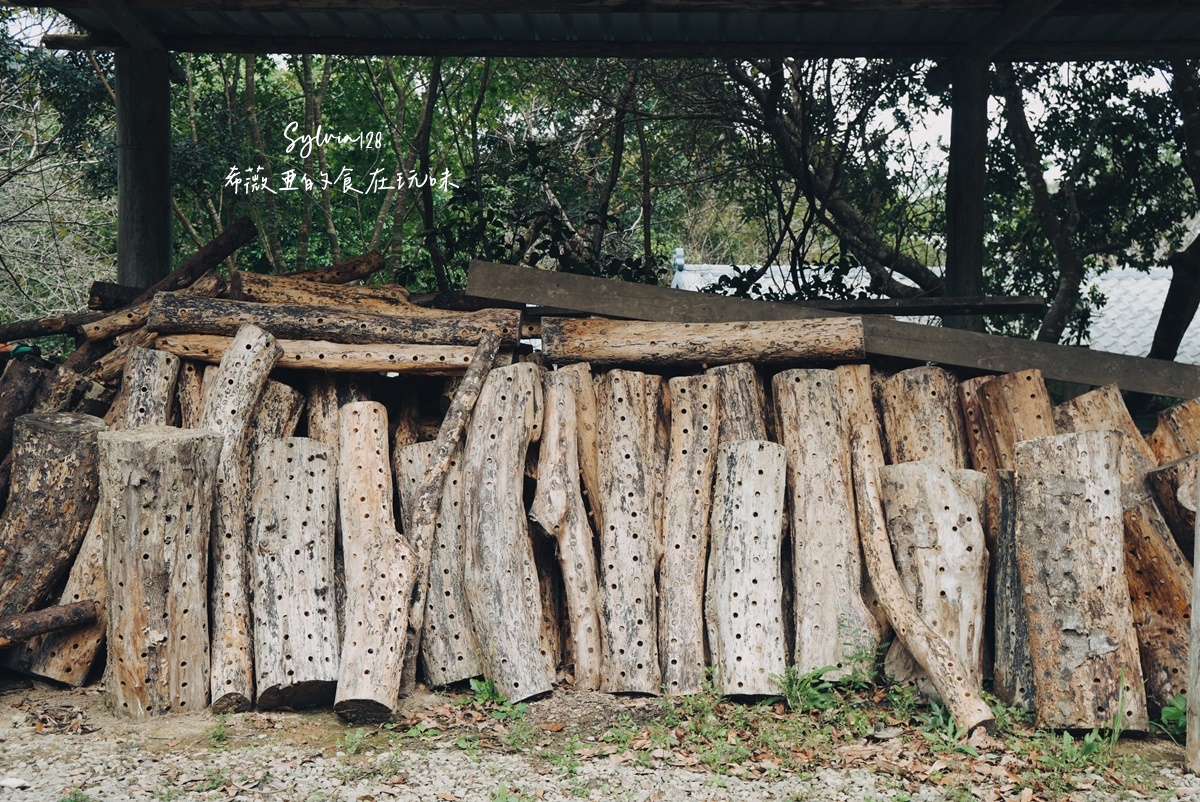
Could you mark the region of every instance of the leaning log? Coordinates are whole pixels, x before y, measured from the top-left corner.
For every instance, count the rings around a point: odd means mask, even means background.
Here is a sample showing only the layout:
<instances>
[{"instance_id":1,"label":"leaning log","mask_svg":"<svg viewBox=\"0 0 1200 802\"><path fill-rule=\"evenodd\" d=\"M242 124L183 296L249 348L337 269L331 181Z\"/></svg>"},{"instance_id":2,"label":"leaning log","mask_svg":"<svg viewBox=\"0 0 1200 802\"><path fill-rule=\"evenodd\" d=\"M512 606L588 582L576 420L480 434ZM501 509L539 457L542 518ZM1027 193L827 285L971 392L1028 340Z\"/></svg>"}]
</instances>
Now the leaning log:
<instances>
[{"instance_id":1,"label":"leaning log","mask_svg":"<svg viewBox=\"0 0 1200 802\"><path fill-rule=\"evenodd\" d=\"M213 431L147 427L135 430L105 433L101 437L102 532L105 545L106 584L110 591L108 622L109 657L106 690L115 712L137 718L173 712L203 711L208 697L209 640L207 598L208 546L221 437Z\"/></svg>"},{"instance_id":2,"label":"leaning log","mask_svg":"<svg viewBox=\"0 0 1200 802\"><path fill-rule=\"evenodd\" d=\"M827 677L833 680L847 676L857 667L870 671L884 631L866 600L866 579L855 514L849 443L848 419L840 401L840 380L836 371L820 369L786 371L776 375L773 382L778 431L787 452L789 513L791 517L794 625L793 662L801 674L833 666ZM859 666L852 665L852 658L865 661Z\"/></svg>"},{"instance_id":3,"label":"leaning log","mask_svg":"<svg viewBox=\"0 0 1200 802\"><path fill-rule=\"evenodd\" d=\"M500 337L504 344L514 344L518 338L520 311L498 309L447 317L427 318L397 317L349 312L341 309L295 305L272 305L213 299L164 292L153 300L147 323L148 329L163 334L211 334L231 336L243 325L254 324L281 339L294 340L316 339L348 344L477 344L483 333L490 332Z\"/></svg>"},{"instance_id":4,"label":"leaning log","mask_svg":"<svg viewBox=\"0 0 1200 802\"><path fill-rule=\"evenodd\" d=\"M70 567L81 544L98 499L97 435L105 429L103 421L91 416L63 413L25 415L15 421L12 455L13 493L0 519L0 614L20 614L40 607Z\"/></svg>"},{"instance_id":5,"label":"leaning log","mask_svg":"<svg viewBox=\"0 0 1200 802\"><path fill-rule=\"evenodd\" d=\"M11 342L27 339L74 333L82 326L92 323L105 317L104 313L89 312L52 316L16 321L0 324L0 342Z\"/></svg>"},{"instance_id":6,"label":"leaning log","mask_svg":"<svg viewBox=\"0 0 1200 802\"><path fill-rule=\"evenodd\" d=\"M582 484L589 512L596 531L601 530L599 503L600 495L597 431L598 410L596 392L596 382L591 372L590 364L583 362L562 367L558 370L574 374L578 380L576 411L578 426L578 449Z\"/></svg>"},{"instance_id":7,"label":"leaning log","mask_svg":"<svg viewBox=\"0 0 1200 802\"><path fill-rule=\"evenodd\" d=\"M246 326L239 333L232 348L220 365L205 398L200 427L223 434L212 533L212 579L211 612L213 627L211 690L213 711L225 713L248 709L254 699L252 645L250 628L249 573L246 551L246 512L249 495L247 468L244 456L257 403L270 372L281 353L271 335L254 326Z\"/></svg>"},{"instance_id":8,"label":"leaning log","mask_svg":"<svg viewBox=\"0 0 1200 802\"><path fill-rule=\"evenodd\" d=\"M1197 466L1200 459L1196 453L1163 465L1148 474L1149 483L1161 510L1184 556L1191 555L1194 549L1194 539L1196 524L1197 482Z\"/></svg>"},{"instance_id":9,"label":"leaning log","mask_svg":"<svg viewBox=\"0 0 1200 802\"><path fill-rule=\"evenodd\" d=\"M579 377L573 373L558 371L544 375L545 404L540 447L538 480L530 517L558 542L557 551L565 593L574 666L574 689L579 690L598 690L600 682L601 656L598 577L592 530L589 525L582 495L578 442L577 400L579 392Z\"/></svg>"},{"instance_id":10,"label":"leaning log","mask_svg":"<svg viewBox=\"0 0 1200 802\"><path fill-rule=\"evenodd\" d=\"M336 620L340 611L332 605L336 495L336 467L329 462L329 449L308 438L274 439L260 448L250 510L253 521L249 543L253 566L254 661L258 708L262 709L307 707L332 702L339 669L339 647Z\"/></svg>"},{"instance_id":11,"label":"leaning log","mask_svg":"<svg viewBox=\"0 0 1200 802\"><path fill-rule=\"evenodd\" d=\"M49 633L80 627L96 621L99 603L92 599L67 604L63 604L15 615L0 615L0 649Z\"/></svg>"},{"instance_id":12,"label":"leaning log","mask_svg":"<svg viewBox=\"0 0 1200 802\"><path fill-rule=\"evenodd\" d=\"M112 349L89 364L78 368L95 381L105 385L114 382L122 375L130 350L134 348L152 348L157 338L157 334L142 327L114 338ZM70 366L70 360L63 365L64 368Z\"/></svg>"},{"instance_id":13,"label":"leaning log","mask_svg":"<svg viewBox=\"0 0 1200 802\"><path fill-rule=\"evenodd\" d=\"M983 699L979 685L970 681L968 672L946 641L922 620L912 600L908 597L892 557L882 505L879 472L884 463L883 448L872 396L869 367L861 365L838 368L843 404L849 424L852 466L855 486L855 497L867 573L881 605L901 641L929 676L934 687L961 728L969 732L980 726L988 728L995 722L991 710Z\"/></svg>"},{"instance_id":14,"label":"leaning log","mask_svg":"<svg viewBox=\"0 0 1200 802\"><path fill-rule=\"evenodd\" d=\"M712 541L707 570L705 614L717 689L722 694L761 695L777 693L787 658L783 624L781 554L784 509L786 453L782 446L764 441L744 440L725 443L718 447L710 531Z\"/></svg>"},{"instance_id":15,"label":"leaning log","mask_svg":"<svg viewBox=\"0 0 1200 802\"><path fill-rule=\"evenodd\" d=\"M541 367L522 363L491 371L484 384L469 425L464 454L466 586L468 598L488 677L493 680L498 691L514 702L550 690L555 675L541 641L542 605L523 497L523 478L526 455L542 416Z\"/></svg>"},{"instance_id":16,"label":"leaning log","mask_svg":"<svg viewBox=\"0 0 1200 802\"><path fill-rule=\"evenodd\" d=\"M562 364L585 361L597 365L632 364L649 367L665 367L681 365L717 365L751 361L766 364L781 364L820 361L850 361L864 359L865 353L861 318L852 317L785 321L753 321L733 323L657 323L586 318L546 318L542 319L541 331L544 357L549 363Z\"/></svg>"},{"instance_id":17,"label":"leaning log","mask_svg":"<svg viewBox=\"0 0 1200 802\"><path fill-rule=\"evenodd\" d=\"M1038 726L1050 728L1109 728L1118 720L1122 729L1145 730L1149 724L1125 568L1116 435L1111 432L1085 432L1037 438L1019 443L1015 449L1017 484L1016 552L1025 593L1035 687Z\"/></svg>"},{"instance_id":18,"label":"leaning log","mask_svg":"<svg viewBox=\"0 0 1200 802\"><path fill-rule=\"evenodd\" d=\"M1028 615L1026 609L1024 588L1017 560L1015 492L1015 473L1010 470L997 471L998 497L998 534L996 548L990 561L993 566L991 586L993 596L992 607L994 611L994 687L996 695L1006 704L1023 709L1032 709L1035 701L1035 686L1030 652Z\"/></svg>"},{"instance_id":19,"label":"leaning log","mask_svg":"<svg viewBox=\"0 0 1200 802\"><path fill-rule=\"evenodd\" d=\"M292 274L290 278L300 279L330 284L342 284L367 278L382 269L385 265L385 261L382 255L376 251L369 252L353 257L327 267L316 268Z\"/></svg>"},{"instance_id":20,"label":"leaning log","mask_svg":"<svg viewBox=\"0 0 1200 802\"><path fill-rule=\"evenodd\" d=\"M984 513L984 532L989 552L996 552L1000 523L999 481L998 475L1001 470L1012 470L1001 466L992 432L988 424L979 391L982 385L995 377L989 376L966 379L959 386L959 401L962 412L968 450L969 460L966 466L985 474L988 479L988 493Z\"/></svg>"},{"instance_id":21,"label":"leaning log","mask_svg":"<svg viewBox=\"0 0 1200 802\"><path fill-rule=\"evenodd\" d=\"M440 317L456 314L445 310L433 310L415 306L410 302L408 290L400 285L343 286L307 280L299 276L270 276L234 270L231 275L229 297L234 300L262 303L324 306L374 314Z\"/></svg>"},{"instance_id":22,"label":"leaning log","mask_svg":"<svg viewBox=\"0 0 1200 802\"><path fill-rule=\"evenodd\" d=\"M891 464L918 461L931 461L948 468L967 468L967 441L962 413L959 403L959 384L952 374L940 367L926 366L902 371L883 380L879 386L879 400L888 458Z\"/></svg>"},{"instance_id":23,"label":"leaning log","mask_svg":"<svg viewBox=\"0 0 1200 802\"><path fill-rule=\"evenodd\" d=\"M388 453L386 412L380 403L355 401L340 408L340 454L338 492L347 591L344 632L334 710L339 716L356 723L388 721L393 715L399 702L409 607L408 595L413 579L415 559L408 542L397 533Z\"/></svg>"},{"instance_id":24,"label":"leaning log","mask_svg":"<svg viewBox=\"0 0 1200 802\"><path fill-rule=\"evenodd\" d=\"M1193 398L1159 412L1156 428L1147 438L1148 445L1155 454L1160 465L1179 459L1200 450L1200 398Z\"/></svg>"},{"instance_id":25,"label":"leaning log","mask_svg":"<svg viewBox=\"0 0 1200 802\"><path fill-rule=\"evenodd\" d=\"M52 366L41 359L17 359L9 361L0 380L0 458L6 456L11 448L14 424L17 418L30 411L42 382Z\"/></svg>"},{"instance_id":26,"label":"leaning log","mask_svg":"<svg viewBox=\"0 0 1200 802\"><path fill-rule=\"evenodd\" d=\"M602 376L597 389L601 528L600 542L602 661L601 691L658 694L662 686L657 643L656 568L661 552L660 483L666 467L666 451L659 452L657 430L663 414L661 377L615 369Z\"/></svg>"},{"instance_id":27,"label":"leaning log","mask_svg":"<svg viewBox=\"0 0 1200 802\"><path fill-rule=\"evenodd\" d=\"M147 300L127 308L119 312L82 326L83 333L89 341L96 341L110 339L118 335L138 329L146 323L151 307L151 302ZM193 284L178 292L205 297L215 297L225 289L225 282L215 270L211 270L198 278Z\"/></svg>"}]
</instances>

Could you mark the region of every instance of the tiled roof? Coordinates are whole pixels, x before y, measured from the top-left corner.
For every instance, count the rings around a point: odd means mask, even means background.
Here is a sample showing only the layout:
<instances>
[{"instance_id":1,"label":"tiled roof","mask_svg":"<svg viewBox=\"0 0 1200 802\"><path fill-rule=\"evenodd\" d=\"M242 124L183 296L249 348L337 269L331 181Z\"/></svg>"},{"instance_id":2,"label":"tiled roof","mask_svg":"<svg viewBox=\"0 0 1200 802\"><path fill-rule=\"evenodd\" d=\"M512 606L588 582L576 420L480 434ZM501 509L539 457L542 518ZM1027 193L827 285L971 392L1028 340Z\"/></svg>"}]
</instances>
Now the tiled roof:
<instances>
[{"instance_id":1,"label":"tiled roof","mask_svg":"<svg viewBox=\"0 0 1200 802\"><path fill-rule=\"evenodd\" d=\"M1169 268L1153 268L1147 273L1131 269L1112 270L1091 281L1108 299L1105 307L1096 313L1090 327L1090 345L1093 349L1131 355L1145 356L1150 348L1172 275ZM1200 365L1200 324L1194 319L1181 343L1176 361Z\"/></svg>"}]
</instances>

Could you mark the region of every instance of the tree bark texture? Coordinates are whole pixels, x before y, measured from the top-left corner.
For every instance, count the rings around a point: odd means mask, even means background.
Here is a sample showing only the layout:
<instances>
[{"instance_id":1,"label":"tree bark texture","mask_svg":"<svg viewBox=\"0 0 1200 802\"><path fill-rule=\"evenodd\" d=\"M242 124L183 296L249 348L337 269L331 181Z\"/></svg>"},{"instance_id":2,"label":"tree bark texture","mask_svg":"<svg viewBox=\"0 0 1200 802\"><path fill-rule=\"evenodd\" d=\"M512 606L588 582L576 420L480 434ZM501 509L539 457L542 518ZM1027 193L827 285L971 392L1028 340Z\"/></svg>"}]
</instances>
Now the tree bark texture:
<instances>
[{"instance_id":1,"label":"tree bark texture","mask_svg":"<svg viewBox=\"0 0 1200 802\"><path fill-rule=\"evenodd\" d=\"M1161 465L1200 451L1200 397L1186 401L1159 412L1156 428L1146 439Z\"/></svg>"},{"instance_id":2,"label":"tree bark texture","mask_svg":"<svg viewBox=\"0 0 1200 802\"><path fill-rule=\"evenodd\" d=\"M1124 558L1117 443L1112 432L1087 432L1036 438L1016 446L1016 553L1024 587L1029 626L1038 726L1053 728L1108 728L1118 719L1123 729L1146 730L1148 720Z\"/></svg>"},{"instance_id":3,"label":"tree bark texture","mask_svg":"<svg viewBox=\"0 0 1200 802\"><path fill-rule=\"evenodd\" d=\"M783 620L781 557L787 454L783 446L765 441L746 440L720 444L717 455L710 529L712 544L708 562L705 611L717 690L724 694L766 695L778 692L787 659Z\"/></svg>"},{"instance_id":4,"label":"tree bark texture","mask_svg":"<svg viewBox=\"0 0 1200 802\"><path fill-rule=\"evenodd\" d=\"M905 370L883 380L879 386L879 399L888 457L890 464L918 461L930 461L948 468L968 468L967 440L962 412L959 403L959 384L952 374L940 367L927 366Z\"/></svg>"},{"instance_id":5,"label":"tree bark texture","mask_svg":"<svg viewBox=\"0 0 1200 802\"><path fill-rule=\"evenodd\" d=\"M68 604L58 605L21 614L0 616L0 649L49 633L80 627L95 622L97 618L99 603L93 600L85 600Z\"/></svg>"},{"instance_id":6,"label":"tree bark texture","mask_svg":"<svg viewBox=\"0 0 1200 802\"><path fill-rule=\"evenodd\" d=\"M754 366L748 361L709 369L704 374L713 385L718 405L718 443L724 443L739 440L767 440L766 407L762 383Z\"/></svg>"},{"instance_id":7,"label":"tree bark texture","mask_svg":"<svg viewBox=\"0 0 1200 802\"><path fill-rule=\"evenodd\" d=\"M30 411L42 382L50 369L50 364L38 359L15 359L8 362L0 379L0 458L6 456L11 448L14 424L17 418Z\"/></svg>"},{"instance_id":8,"label":"tree bark texture","mask_svg":"<svg viewBox=\"0 0 1200 802\"><path fill-rule=\"evenodd\" d=\"M850 675L854 658L862 661L861 668L872 671L874 658L884 632L866 599L866 578L855 513L848 419L842 407L840 377L835 370L803 369L778 373L772 382L779 431L788 459L788 508L791 519L794 596L794 629L793 662L801 674L833 666L826 678L837 679Z\"/></svg>"},{"instance_id":9,"label":"tree bark texture","mask_svg":"<svg viewBox=\"0 0 1200 802\"><path fill-rule=\"evenodd\" d=\"M147 300L95 321L84 325L80 328L89 341L107 340L142 327L146 322L151 306L151 301ZM202 297L215 297L225 289L225 283L215 270L210 270L201 276L189 287L178 291L183 294L196 295Z\"/></svg>"},{"instance_id":10,"label":"tree bark texture","mask_svg":"<svg viewBox=\"0 0 1200 802\"><path fill-rule=\"evenodd\" d=\"M81 544L98 499L97 435L105 429L103 422L96 417L66 413L24 415L15 422L12 455L13 493L0 519L0 615L24 613L42 606L71 565Z\"/></svg>"},{"instance_id":11,"label":"tree bark texture","mask_svg":"<svg viewBox=\"0 0 1200 802\"><path fill-rule=\"evenodd\" d=\"M459 314L448 310L429 309L412 305L407 288L398 285L346 286L312 281L296 276L270 276L234 270L231 275L229 297L234 300L262 303L339 307L365 313L403 316L408 315L434 317Z\"/></svg>"},{"instance_id":12,"label":"tree bark texture","mask_svg":"<svg viewBox=\"0 0 1200 802\"><path fill-rule=\"evenodd\" d=\"M602 675L601 691L659 694L662 678L657 645L656 566L660 557L662 480L666 467L666 445L658 434L664 413L662 378L632 371L611 370L601 378L597 388L601 525L600 538Z\"/></svg>"},{"instance_id":13,"label":"tree bark texture","mask_svg":"<svg viewBox=\"0 0 1200 802\"><path fill-rule=\"evenodd\" d=\"M105 547L106 584L110 589L108 620L109 661L105 686L115 712L137 718L172 712L202 711L208 700L209 645L207 591L207 553L222 437L213 431L146 427L135 430L106 433L101 436L102 536Z\"/></svg>"},{"instance_id":14,"label":"tree bark texture","mask_svg":"<svg viewBox=\"0 0 1200 802\"><path fill-rule=\"evenodd\" d=\"M204 364L192 359L182 359L176 388L177 402L179 413L179 425L183 428L198 428L202 419L204 399L203 381L205 372Z\"/></svg>"},{"instance_id":15,"label":"tree bark texture","mask_svg":"<svg viewBox=\"0 0 1200 802\"><path fill-rule=\"evenodd\" d=\"M270 373L281 353L273 337L255 326L246 326L238 333L233 346L218 368L205 400L200 426L223 434L211 539L211 613L213 628L211 686L212 707L216 713L225 713L249 709L254 698L246 519L250 479L244 457L259 399Z\"/></svg>"},{"instance_id":16,"label":"tree bark texture","mask_svg":"<svg viewBox=\"0 0 1200 802\"><path fill-rule=\"evenodd\" d=\"M257 703L260 709L311 707L332 701L339 670L339 646L336 620L340 611L333 606L333 586L337 468L329 462L329 449L309 438L287 438L264 443L260 449L250 508L253 524L249 532L253 567L253 601L254 645Z\"/></svg>"},{"instance_id":17,"label":"tree bark texture","mask_svg":"<svg viewBox=\"0 0 1200 802\"><path fill-rule=\"evenodd\" d=\"M577 407L580 383L579 376L572 372L557 371L545 374L543 423L538 464L539 472L531 516L557 543L558 560L562 574L574 665L574 689L579 690L597 690L600 684L601 662L598 573L593 543L594 535L588 521L581 488Z\"/></svg>"},{"instance_id":18,"label":"tree bark texture","mask_svg":"<svg viewBox=\"0 0 1200 802\"><path fill-rule=\"evenodd\" d=\"M579 459L582 482L588 509L596 531L601 529L599 502L600 497L599 454L597 427L598 411L595 380L589 363L581 362L558 368L558 370L573 374L578 378L578 387L576 407Z\"/></svg>"},{"instance_id":19,"label":"tree bark texture","mask_svg":"<svg viewBox=\"0 0 1200 802\"><path fill-rule=\"evenodd\" d=\"M553 668L541 642L542 604L523 496L524 465L529 446L541 424L543 406L540 367L522 362L490 372L485 381L468 430L464 455L466 587L470 608L488 677L494 681L497 690L514 702L548 691L554 679Z\"/></svg>"},{"instance_id":20,"label":"tree bark texture","mask_svg":"<svg viewBox=\"0 0 1200 802\"><path fill-rule=\"evenodd\" d=\"M382 371L433 376L454 376L463 374L471 364L472 347L451 345L375 344L353 345L311 340L278 340L283 353L278 366L282 368L358 373ZM230 337L202 334L163 335L156 343L156 347L184 358L213 363L220 361L232 341Z\"/></svg>"},{"instance_id":21,"label":"tree bark texture","mask_svg":"<svg viewBox=\"0 0 1200 802\"><path fill-rule=\"evenodd\" d=\"M999 486L998 531L996 550L992 555L992 582L995 644L994 653L994 685L996 695L1006 704L1025 709L1032 709L1034 702L1034 679L1030 651L1028 615L1026 609L1024 588L1018 564L1015 531L1016 524L1015 475L1011 470L997 471L996 482Z\"/></svg>"},{"instance_id":22,"label":"tree bark texture","mask_svg":"<svg viewBox=\"0 0 1200 802\"><path fill-rule=\"evenodd\" d=\"M346 579L345 629L334 710L339 716L356 723L387 721L395 713L399 700L409 609L408 592L413 580L415 558L408 542L397 533L388 452L386 411L380 403L352 402L339 409L340 447L338 493Z\"/></svg>"},{"instance_id":23,"label":"tree bark texture","mask_svg":"<svg viewBox=\"0 0 1200 802\"><path fill-rule=\"evenodd\" d=\"M1196 525L1197 475L1198 456L1194 454L1166 464L1148 474L1149 483L1161 510L1182 552L1186 557L1194 551L1194 537Z\"/></svg>"}]
</instances>

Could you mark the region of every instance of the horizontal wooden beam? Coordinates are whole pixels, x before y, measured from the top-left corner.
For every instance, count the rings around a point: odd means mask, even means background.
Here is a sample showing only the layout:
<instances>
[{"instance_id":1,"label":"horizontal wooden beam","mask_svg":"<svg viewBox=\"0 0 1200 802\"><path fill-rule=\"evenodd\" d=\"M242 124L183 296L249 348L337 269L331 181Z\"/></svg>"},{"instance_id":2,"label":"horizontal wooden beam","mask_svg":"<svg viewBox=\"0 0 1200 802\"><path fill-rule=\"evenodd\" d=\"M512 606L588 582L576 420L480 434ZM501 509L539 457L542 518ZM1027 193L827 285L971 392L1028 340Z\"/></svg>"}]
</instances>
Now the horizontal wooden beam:
<instances>
[{"instance_id":1,"label":"horizontal wooden beam","mask_svg":"<svg viewBox=\"0 0 1200 802\"><path fill-rule=\"evenodd\" d=\"M881 314L906 316L955 314L960 315L1041 313L1046 309L1046 299L1040 296L1018 296L1014 297L941 297L886 299L818 299L795 301L795 305L816 309L832 310L850 314Z\"/></svg>"},{"instance_id":2,"label":"horizontal wooden beam","mask_svg":"<svg viewBox=\"0 0 1200 802\"><path fill-rule=\"evenodd\" d=\"M1178 398L1200 397L1200 366L1115 354L1093 350L934 327L880 318L863 318L866 354L994 372L1007 372L1038 367L1047 378L1095 386L1113 383L1125 390ZM472 262L468 280L468 292L475 296L566 308L589 313L631 319L688 322L794 319L832 313L785 304L754 301L482 262Z\"/></svg>"}]
</instances>

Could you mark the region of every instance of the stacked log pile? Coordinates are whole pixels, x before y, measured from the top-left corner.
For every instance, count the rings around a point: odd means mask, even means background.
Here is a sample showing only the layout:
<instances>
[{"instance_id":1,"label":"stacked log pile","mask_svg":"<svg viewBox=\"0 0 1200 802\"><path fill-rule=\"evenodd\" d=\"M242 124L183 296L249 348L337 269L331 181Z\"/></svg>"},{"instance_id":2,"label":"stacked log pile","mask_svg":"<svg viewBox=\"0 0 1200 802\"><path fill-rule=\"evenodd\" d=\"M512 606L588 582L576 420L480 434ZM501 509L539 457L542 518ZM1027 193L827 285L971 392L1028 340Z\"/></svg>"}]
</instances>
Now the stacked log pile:
<instances>
[{"instance_id":1,"label":"stacked log pile","mask_svg":"<svg viewBox=\"0 0 1200 802\"><path fill-rule=\"evenodd\" d=\"M549 317L526 322L517 308L460 311L418 305L402 286L355 286L383 264L375 254L308 274L272 277L211 272L238 244L232 235L127 307L84 324L84 343L66 362L14 361L0 378L0 476L11 476L0 525L0 644L7 666L62 682L84 683L108 637L108 687L115 708L139 716L210 705L216 710L329 705L350 721L387 721L417 680L441 686L485 674L513 702L544 693L560 682L616 693L685 694L700 691L710 666L718 689L730 695L773 695L788 668L840 677L870 669L886 643L886 673L944 701L964 729L990 724L983 683L1008 703L1032 707L1046 726L1148 728L1148 714L1186 689L1200 400L1167 411L1149 439L1140 435L1114 386L1054 406L1037 370L964 379L935 365L888 372L867 362L862 318L688 324ZM540 353L518 342L522 332L540 336ZM77 628L53 633L34 614ZM9 630L26 642L7 647Z\"/></svg>"}]
</instances>

